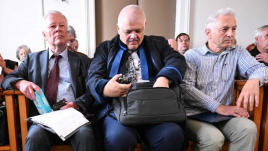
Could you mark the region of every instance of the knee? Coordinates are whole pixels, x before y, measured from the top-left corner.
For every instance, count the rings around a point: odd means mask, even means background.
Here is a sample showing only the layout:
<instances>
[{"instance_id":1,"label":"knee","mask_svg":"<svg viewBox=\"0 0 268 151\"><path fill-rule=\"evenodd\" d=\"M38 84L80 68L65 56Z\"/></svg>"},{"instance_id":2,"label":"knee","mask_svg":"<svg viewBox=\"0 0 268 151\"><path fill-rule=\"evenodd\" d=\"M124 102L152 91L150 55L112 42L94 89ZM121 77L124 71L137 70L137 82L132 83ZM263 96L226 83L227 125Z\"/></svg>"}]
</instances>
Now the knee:
<instances>
[{"instance_id":1,"label":"knee","mask_svg":"<svg viewBox=\"0 0 268 151\"><path fill-rule=\"evenodd\" d=\"M104 140L105 149L108 150L124 151L127 150L133 150L136 148L138 141L138 140L137 136L135 132L130 130L126 128L122 128L121 126L121 129L111 129L105 133Z\"/></svg>"},{"instance_id":2,"label":"knee","mask_svg":"<svg viewBox=\"0 0 268 151\"><path fill-rule=\"evenodd\" d=\"M244 124L241 124L238 128L237 126L237 131L241 132L242 133L246 132L248 134L257 134L257 128L254 122L250 120L247 119L244 123L243 121Z\"/></svg>"},{"instance_id":3,"label":"knee","mask_svg":"<svg viewBox=\"0 0 268 151\"><path fill-rule=\"evenodd\" d=\"M206 148L208 150L220 150L222 147L224 143L225 139L224 135L219 131L215 131L211 133L210 133L206 131L206 134L205 131L203 135L199 135L199 138L197 138L198 140L197 145L201 148Z\"/></svg>"},{"instance_id":4,"label":"knee","mask_svg":"<svg viewBox=\"0 0 268 151\"><path fill-rule=\"evenodd\" d=\"M154 150L169 150L180 149L182 146L184 142L184 133L183 131L179 125L174 123L165 123L165 128L162 127L161 132L156 135L151 135L149 138L150 145L151 145Z\"/></svg>"},{"instance_id":5,"label":"knee","mask_svg":"<svg viewBox=\"0 0 268 151\"><path fill-rule=\"evenodd\" d=\"M38 143L46 141L47 137L46 130L45 130L42 128L38 126L34 125L30 128L30 129L28 133L26 138L26 142L30 142L36 144L34 143Z\"/></svg>"},{"instance_id":6,"label":"knee","mask_svg":"<svg viewBox=\"0 0 268 151\"><path fill-rule=\"evenodd\" d=\"M239 137L232 137L235 138L241 139L243 137L250 137L257 138L257 128L254 122L248 119L242 118L240 118L236 125L235 129L233 134L238 136Z\"/></svg>"},{"instance_id":7,"label":"knee","mask_svg":"<svg viewBox=\"0 0 268 151\"><path fill-rule=\"evenodd\" d=\"M79 137L80 140L84 140L88 141L93 140L95 139L92 127L90 126L83 126L85 127L81 127L75 135L75 136Z\"/></svg>"},{"instance_id":8,"label":"knee","mask_svg":"<svg viewBox=\"0 0 268 151\"><path fill-rule=\"evenodd\" d=\"M26 138L25 146L25 150L39 150L41 147L44 150L49 150L50 146L51 145L49 141L48 132L39 126L35 125L32 125L30 128Z\"/></svg>"},{"instance_id":9,"label":"knee","mask_svg":"<svg viewBox=\"0 0 268 151\"><path fill-rule=\"evenodd\" d=\"M176 124L171 123L173 124L171 125L169 125L167 129L163 130L162 136L166 141L175 142L183 142L184 140L184 133L180 126Z\"/></svg>"}]
</instances>

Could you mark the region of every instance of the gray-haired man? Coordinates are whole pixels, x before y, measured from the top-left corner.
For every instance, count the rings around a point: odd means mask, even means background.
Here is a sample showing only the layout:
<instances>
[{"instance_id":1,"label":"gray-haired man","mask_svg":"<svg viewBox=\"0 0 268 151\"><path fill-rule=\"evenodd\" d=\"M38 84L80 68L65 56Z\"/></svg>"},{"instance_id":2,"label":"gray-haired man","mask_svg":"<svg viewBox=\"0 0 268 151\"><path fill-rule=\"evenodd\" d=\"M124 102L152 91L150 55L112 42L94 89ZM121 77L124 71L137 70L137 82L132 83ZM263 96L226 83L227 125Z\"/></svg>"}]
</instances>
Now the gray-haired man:
<instances>
[{"instance_id":1,"label":"gray-haired man","mask_svg":"<svg viewBox=\"0 0 268 151\"><path fill-rule=\"evenodd\" d=\"M207 43L201 47L189 50L184 55L187 62L187 69L185 77L182 84L184 97L186 98L185 105L187 115L192 115L204 112L211 112L223 115L230 115L236 117L229 120L220 122L215 124L211 124L191 119L187 119L187 133L190 139L197 142L195 150L214 150L218 151L222 148L225 139L230 141L229 151L245 151L254 150L257 138L257 131L256 126L251 120L247 119L250 114L246 111L248 104L251 111L254 106L258 106L259 86L260 86L268 82L268 68L263 64L261 64L250 55L247 50L236 45L232 45L234 39L236 34L236 30L237 26L233 9L227 8L226 9L222 9L209 16L205 32L207 39ZM237 102L237 106L231 106L233 101L234 78L237 70L239 70L240 74L248 78L248 80L242 90ZM243 104L243 108L241 108L241 104Z\"/></svg>"},{"instance_id":2,"label":"gray-haired man","mask_svg":"<svg viewBox=\"0 0 268 151\"><path fill-rule=\"evenodd\" d=\"M255 57L258 61L265 64L266 65L268 65L268 25L266 25L259 27L255 32L255 44L256 44L255 48L250 51L250 54Z\"/></svg>"}]
</instances>

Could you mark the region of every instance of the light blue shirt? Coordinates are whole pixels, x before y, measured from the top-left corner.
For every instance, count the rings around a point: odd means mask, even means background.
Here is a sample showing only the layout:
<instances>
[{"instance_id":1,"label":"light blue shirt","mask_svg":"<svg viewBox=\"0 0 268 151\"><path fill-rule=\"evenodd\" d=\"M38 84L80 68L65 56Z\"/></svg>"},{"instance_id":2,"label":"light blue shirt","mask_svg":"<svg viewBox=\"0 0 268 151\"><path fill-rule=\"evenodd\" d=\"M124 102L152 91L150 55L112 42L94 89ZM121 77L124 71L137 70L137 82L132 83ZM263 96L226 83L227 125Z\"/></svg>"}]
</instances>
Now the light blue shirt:
<instances>
[{"instance_id":1,"label":"light blue shirt","mask_svg":"<svg viewBox=\"0 0 268 151\"><path fill-rule=\"evenodd\" d=\"M59 81L57 97L57 102L63 99L64 98L69 102L73 102L75 99L73 88L71 83L71 79L69 63L68 56L68 50L66 49L60 54L62 57L59 61ZM49 51L49 63L48 78L51 70L52 70L54 63L54 58L51 58L54 53L50 50Z\"/></svg>"},{"instance_id":2,"label":"light blue shirt","mask_svg":"<svg viewBox=\"0 0 268 151\"><path fill-rule=\"evenodd\" d=\"M268 82L268 69L265 65L260 63L253 57L252 57L248 51L240 46L234 46L226 49L220 54L214 53L208 49L206 45L202 46L204 47L196 48L187 51L184 55L187 63L187 70L183 81L181 85L183 90L183 96L188 100L184 102L187 116L209 111L214 113L220 104L227 105L231 105L233 101L234 85L236 70L239 71L240 75L241 75L250 79L256 78L260 80L260 86Z\"/></svg>"}]
</instances>

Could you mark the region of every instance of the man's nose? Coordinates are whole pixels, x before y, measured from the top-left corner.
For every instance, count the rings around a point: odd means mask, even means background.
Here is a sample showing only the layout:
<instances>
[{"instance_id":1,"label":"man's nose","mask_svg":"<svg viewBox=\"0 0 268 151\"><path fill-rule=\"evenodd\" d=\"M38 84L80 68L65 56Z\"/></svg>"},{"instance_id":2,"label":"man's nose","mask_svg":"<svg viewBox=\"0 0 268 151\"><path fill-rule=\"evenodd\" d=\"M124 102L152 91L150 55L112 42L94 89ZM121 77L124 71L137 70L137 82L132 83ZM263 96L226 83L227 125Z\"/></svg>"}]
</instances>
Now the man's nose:
<instances>
[{"instance_id":1,"label":"man's nose","mask_svg":"<svg viewBox=\"0 0 268 151\"><path fill-rule=\"evenodd\" d=\"M235 33L235 31L234 31L230 29L229 31L228 29L227 36L230 37L234 37Z\"/></svg>"},{"instance_id":2,"label":"man's nose","mask_svg":"<svg viewBox=\"0 0 268 151\"><path fill-rule=\"evenodd\" d=\"M60 26L58 26L60 25L56 26L55 30L58 31L60 30Z\"/></svg>"},{"instance_id":3,"label":"man's nose","mask_svg":"<svg viewBox=\"0 0 268 151\"><path fill-rule=\"evenodd\" d=\"M134 37L135 39L137 35L136 32L132 32L130 37L134 39Z\"/></svg>"}]
</instances>

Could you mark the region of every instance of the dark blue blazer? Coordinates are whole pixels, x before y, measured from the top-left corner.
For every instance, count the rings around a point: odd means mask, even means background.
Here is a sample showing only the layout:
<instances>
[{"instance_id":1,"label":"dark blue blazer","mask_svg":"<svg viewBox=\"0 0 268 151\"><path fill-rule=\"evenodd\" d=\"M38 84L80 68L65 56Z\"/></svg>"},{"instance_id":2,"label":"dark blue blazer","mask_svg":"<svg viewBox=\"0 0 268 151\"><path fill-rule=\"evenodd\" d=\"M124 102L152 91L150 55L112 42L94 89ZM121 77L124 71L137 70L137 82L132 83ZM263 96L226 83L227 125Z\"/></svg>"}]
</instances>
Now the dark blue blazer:
<instances>
[{"instance_id":1,"label":"dark blue blazer","mask_svg":"<svg viewBox=\"0 0 268 151\"><path fill-rule=\"evenodd\" d=\"M169 46L168 42L164 37L154 36L144 36L143 45L148 63L149 79L152 83L156 81L154 80L161 76L165 77L172 81L172 85L179 85L183 78L184 74L186 70L186 62L184 56L181 55ZM101 43L96 49L89 71L87 80L87 88L89 89L96 100L93 106L97 119L102 118L110 105L112 98L103 98L103 90L106 84L110 80L109 75L112 64L116 55L119 50L119 43L120 39L118 35L111 40ZM120 63L119 72L123 69L126 63Z\"/></svg>"}]
</instances>

